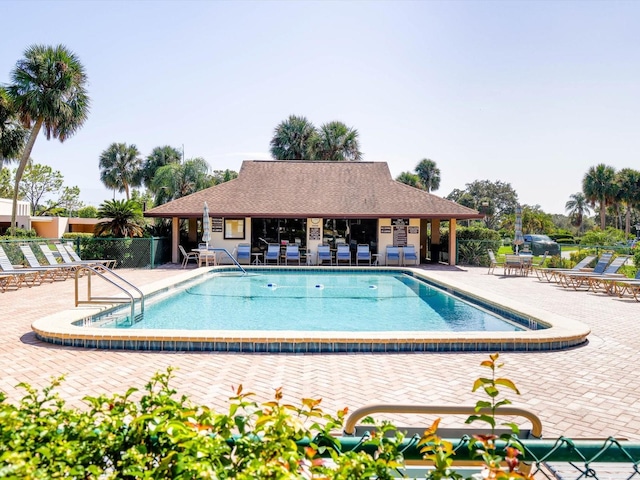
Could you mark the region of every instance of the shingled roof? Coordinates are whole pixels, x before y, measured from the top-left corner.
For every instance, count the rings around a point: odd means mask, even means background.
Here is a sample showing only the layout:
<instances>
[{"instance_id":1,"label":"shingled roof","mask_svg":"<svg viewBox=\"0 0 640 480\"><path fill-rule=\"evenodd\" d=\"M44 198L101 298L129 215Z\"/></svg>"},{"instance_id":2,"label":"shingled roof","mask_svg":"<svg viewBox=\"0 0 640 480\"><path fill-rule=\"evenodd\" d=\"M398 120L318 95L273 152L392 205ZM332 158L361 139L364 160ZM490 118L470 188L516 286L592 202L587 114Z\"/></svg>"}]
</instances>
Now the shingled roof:
<instances>
[{"instance_id":1,"label":"shingled roof","mask_svg":"<svg viewBox=\"0 0 640 480\"><path fill-rule=\"evenodd\" d=\"M245 161L244 161L237 178L162 205L145 212L147 217L177 217L186 218L201 217L205 200L212 217L244 217L289 218L319 217L324 218L372 218L395 217L458 219L482 218L481 213L424 191L393 180L386 162Z\"/></svg>"}]
</instances>

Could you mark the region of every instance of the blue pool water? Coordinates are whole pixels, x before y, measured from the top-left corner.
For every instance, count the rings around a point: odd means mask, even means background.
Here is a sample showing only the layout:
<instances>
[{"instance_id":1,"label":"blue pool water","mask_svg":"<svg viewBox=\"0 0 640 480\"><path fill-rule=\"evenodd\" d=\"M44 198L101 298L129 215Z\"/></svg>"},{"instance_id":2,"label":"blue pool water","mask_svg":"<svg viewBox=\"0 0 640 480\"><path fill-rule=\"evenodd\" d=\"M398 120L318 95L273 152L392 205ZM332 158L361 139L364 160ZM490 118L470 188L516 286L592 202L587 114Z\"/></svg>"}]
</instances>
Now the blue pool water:
<instances>
[{"instance_id":1,"label":"blue pool water","mask_svg":"<svg viewBox=\"0 0 640 480\"><path fill-rule=\"evenodd\" d=\"M238 276L214 275L202 282L188 287L176 294L146 306L143 320L131 326L137 329L318 331L376 332L381 331L519 331L524 329L493 314L454 297L424 282L405 274L357 272L284 272L280 271ZM128 322L104 322L104 327L131 328Z\"/></svg>"}]
</instances>

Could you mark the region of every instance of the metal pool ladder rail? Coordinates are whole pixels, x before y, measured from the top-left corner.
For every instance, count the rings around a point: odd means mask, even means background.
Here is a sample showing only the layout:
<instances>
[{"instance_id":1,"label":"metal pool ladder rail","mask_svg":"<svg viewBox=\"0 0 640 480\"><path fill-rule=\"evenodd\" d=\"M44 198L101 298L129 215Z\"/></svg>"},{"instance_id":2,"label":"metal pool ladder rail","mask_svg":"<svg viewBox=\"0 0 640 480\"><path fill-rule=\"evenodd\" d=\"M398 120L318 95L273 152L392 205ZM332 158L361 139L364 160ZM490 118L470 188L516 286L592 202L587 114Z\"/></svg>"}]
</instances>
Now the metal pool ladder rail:
<instances>
[{"instance_id":1,"label":"metal pool ladder rail","mask_svg":"<svg viewBox=\"0 0 640 480\"><path fill-rule=\"evenodd\" d=\"M379 404L375 404L359 408L351 413L345 422L344 435L361 435L363 430L371 429L370 425L364 426L356 426L357 421L374 413L411 414L461 415L470 415L480 413L489 413L489 409L483 409L476 411L474 406L445 406L423 405ZM540 438L542 434L542 423L538 416L524 409L512 407L501 407L496 410L495 415L523 417L531 423L531 430L521 430L521 434L526 437ZM467 428L463 429L438 429L446 436L451 435L455 436L466 433L477 433L478 429ZM424 432L425 427L417 428L399 428L412 434Z\"/></svg>"},{"instance_id":2,"label":"metal pool ladder rail","mask_svg":"<svg viewBox=\"0 0 640 480\"><path fill-rule=\"evenodd\" d=\"M130 323L132 324L142 319L144 312L144 295L141 290L107 267L103 265L83 265L78 267L75 272L75 305L99 304L130 303L131 312ZM121 291L126 294L127 298L117 297L106 297L92 296L91 289L92 282L91 279L94 274L103 279ZM79 300L79 279L85 272L87 281L87 300ZM135 306L136 300L139 300L140 306L140 311L136 316L135 311ZM137 299L131 291L133 291L139 295Z\"/></svg>"},{"instance_id":3,"label":"metal pool ladder rail","mask_svg":"<svg viewBox=\"0 0 640 480\"><path fill-rule=\"evenodd\" d=\"M212 248L209 250L216 252L224 252L245 276L247 274L246 270L245 270L228 250L224 248Z\"/></svg>"}]
</instances>

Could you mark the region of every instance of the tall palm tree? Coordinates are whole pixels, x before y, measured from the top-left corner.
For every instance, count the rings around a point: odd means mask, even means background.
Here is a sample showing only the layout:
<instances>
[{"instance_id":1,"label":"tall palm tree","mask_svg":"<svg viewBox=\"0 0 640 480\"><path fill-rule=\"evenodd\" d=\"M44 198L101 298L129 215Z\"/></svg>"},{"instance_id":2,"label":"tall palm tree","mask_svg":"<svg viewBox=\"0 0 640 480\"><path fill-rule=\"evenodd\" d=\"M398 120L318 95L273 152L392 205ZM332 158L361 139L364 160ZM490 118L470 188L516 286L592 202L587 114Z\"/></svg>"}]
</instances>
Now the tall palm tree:
<instances>
[{"instance_id":1,"label":"tall palm tree","mask_svg":"<svg viewBox=\"0 0 640 480\"><path fill-rule=\"evenodd\" d=\"M155 204L160 205L209 187L214 184L214 179L209 173L209 165L204 159L200 158L186 160L183 164L178 164L172 163L158 169L154 175L150 189L155 194Z\"/></svg>"},{"instance_id":2,"label":"tall palm tree","mask_svg":"<svg viewBox=\"0 0 640 480\"><path fill-rule=\"evenodd\" d=\"M617 172L616 176L618 187L618 192L617 197L626 208L625 219L625 233L628 238L630 234L631 220L631 212L634 207L640 205L640 172L630 168L625 168Z\"/></svg>"},{"instance_id":3,"label":"tall palm tree","mask_svg":"<svg viewBox=\"0 0 640 480\"><path fill-rule=\"evenodd\" d=\"M127 200L130 200L130 186L139 186L141 181L140 170L142 166L142 162L139 151L135 145L128 145L124 143L113 143L107 149L103 151L99 158L100 178L103 184L108 188L116 190L120 192L125 192Z\"/></svg>"},{"instance_id":4,"label":"tall palm tree","mask_svg":"<svg viewBox=\"0 0 640 480\"><path fill-rule=\"evenodd\" d=\"M318 132L318 138L315 150L315 159L326 161L360 161L362 158L358 137L358 130L348 127L343 123L338 121L334 121L322 125Z\"/></svg>"},{"instance_id":5,"label":"tall palm tree","mask_svg":"<svg viewBox=\"0 0 640 480\"><path fill-rule=\"evenodd\" d=\"M182 151L176 148L169 146L164 146L160 147L155 147L152 151L146 158L140 170L140 181L148 188L150 187L152 179L158 169L170 163L180 163L182 159Z\"/></svg>"},{"instance_id":6,"label":"tall palm tree","mask_svg":"<svg viewBox=\"0 0 640 480\"><path fill-rule=\"evenodd\" d=\"M420 178L423 186L429 192L438 190L441 181L440 170L437 166L435 161L425 158L419 162L415 169L417 174Z\"/></svg>"},{"instance_id":7,"label":"tall palm tree","mask_svg":"<svg viewBox=\"0 0 640 480\"><path fill-rule=\"evenodd\" d=\"M20 157L28 132L19 122L12 104L11 99L6 89L0 87L0 171L2 168L5 160L14 160Z\"/></svg>"},{"instance_id":8,"label":"tall palm tree","mask_svg":"<svg viewBox=\"0 0 640 480\"><path fill-rule=\"evenodd\" d=\"M94 228L94 236L107 236L119 238L126 237L141 237L145 232L140 224L141 218L141 213L137 202L130 200L108 200L99 206L98 217L109 219L98 223Z\"/></svg>"},{"instance_id":9,"label":"tall palm tree","mask_svg":"<svg viewBox=\"0 0 640 480\"><path fill-rule=\"evenodd\" d=\"M299 160L310 159L314 156L313 148L316 142L317 133L315 126L304 117L299 117L291 114L288 119L281 122L275 129L273 138L270 143L270 152L273 158L279 160Z\"/></svg>"},{"instance_id":10,"label":"tall palm tree","mask_svg":"<svg viewBox=\"0 0 640 480\"><path fill-rule=\"evenodd\" d=\"M87 78L84 67L75 54L62 45L54 46L34 45L27 48L22 59L18 61L15 68L11 73L11 83L7 89L18 117L24 127L31 129L16 172L12 212L11 227L15 227L19 185L24 169L31 154L37 136L43 127L47 139L56 138L62 142L73 135L84 123L88 115L90 102L86 89Z\"/></svg>"},{"instance_id":11,"label":"tall palm tree","mask_svg":"<svg viewBox=\"0 0 640 480\"><path fill-rule=\"evenodd\" d=\"M616 173L613 167L603 164L599 164L589 168L583 179L582 185L584 194L588 201L593 205L597 202L599 205L601 230L606 229L606 209L611 200L615 195L616 188L615 177Z\"/></svg>"},{"instance_id":12,"label":"tall palm tree","mask_svg":"<svg viewBox=\"0 0 640 480\"><path fill-rule=\"evenodd\" d=\"M570 195L569 199L565 204L565 211L567 211L572 219L574 224L578 227L579 231L582 231L584 216L589 214L591 210L590 209L587 198L585 196L581 191Z\"/></svg>"}]
</instances>

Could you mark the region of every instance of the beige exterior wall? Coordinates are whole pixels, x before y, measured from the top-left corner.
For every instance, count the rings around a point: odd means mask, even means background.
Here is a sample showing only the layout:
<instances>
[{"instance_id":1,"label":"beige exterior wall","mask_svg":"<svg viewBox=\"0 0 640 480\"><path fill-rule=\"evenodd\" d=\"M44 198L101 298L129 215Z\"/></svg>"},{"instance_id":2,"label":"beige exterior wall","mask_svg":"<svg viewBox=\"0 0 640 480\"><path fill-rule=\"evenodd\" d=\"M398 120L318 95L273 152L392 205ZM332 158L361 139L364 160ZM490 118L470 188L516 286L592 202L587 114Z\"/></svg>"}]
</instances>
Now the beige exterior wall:
<instances>
[{"instance_id":1,"label":"beige exterior wall","mask_svg":"<svg viewBox=\"0 0 640 480\"><path fill-rule=\"evenodd\" d=\"M40 237L47 238L61 238L64 234L69 232L84 233L93 233L95 225L103 220L98 218L56 217L31 217L31 223L32 227Z\"/></svg>"},{"instance_id":2,"label":"beige exterior wall","mask_svg":"<svg viewBox=\"0 0 640 480\"><path fill-rule=\"evenodd\" d=\"M29 203L24 201L18 201L16 216L17 227L29 230L32 228L31 223L31 215ZM8 199L0 198L0 221L3 225L10 226L12 211L12 200Z\"/></svg>"}]
</instances>

